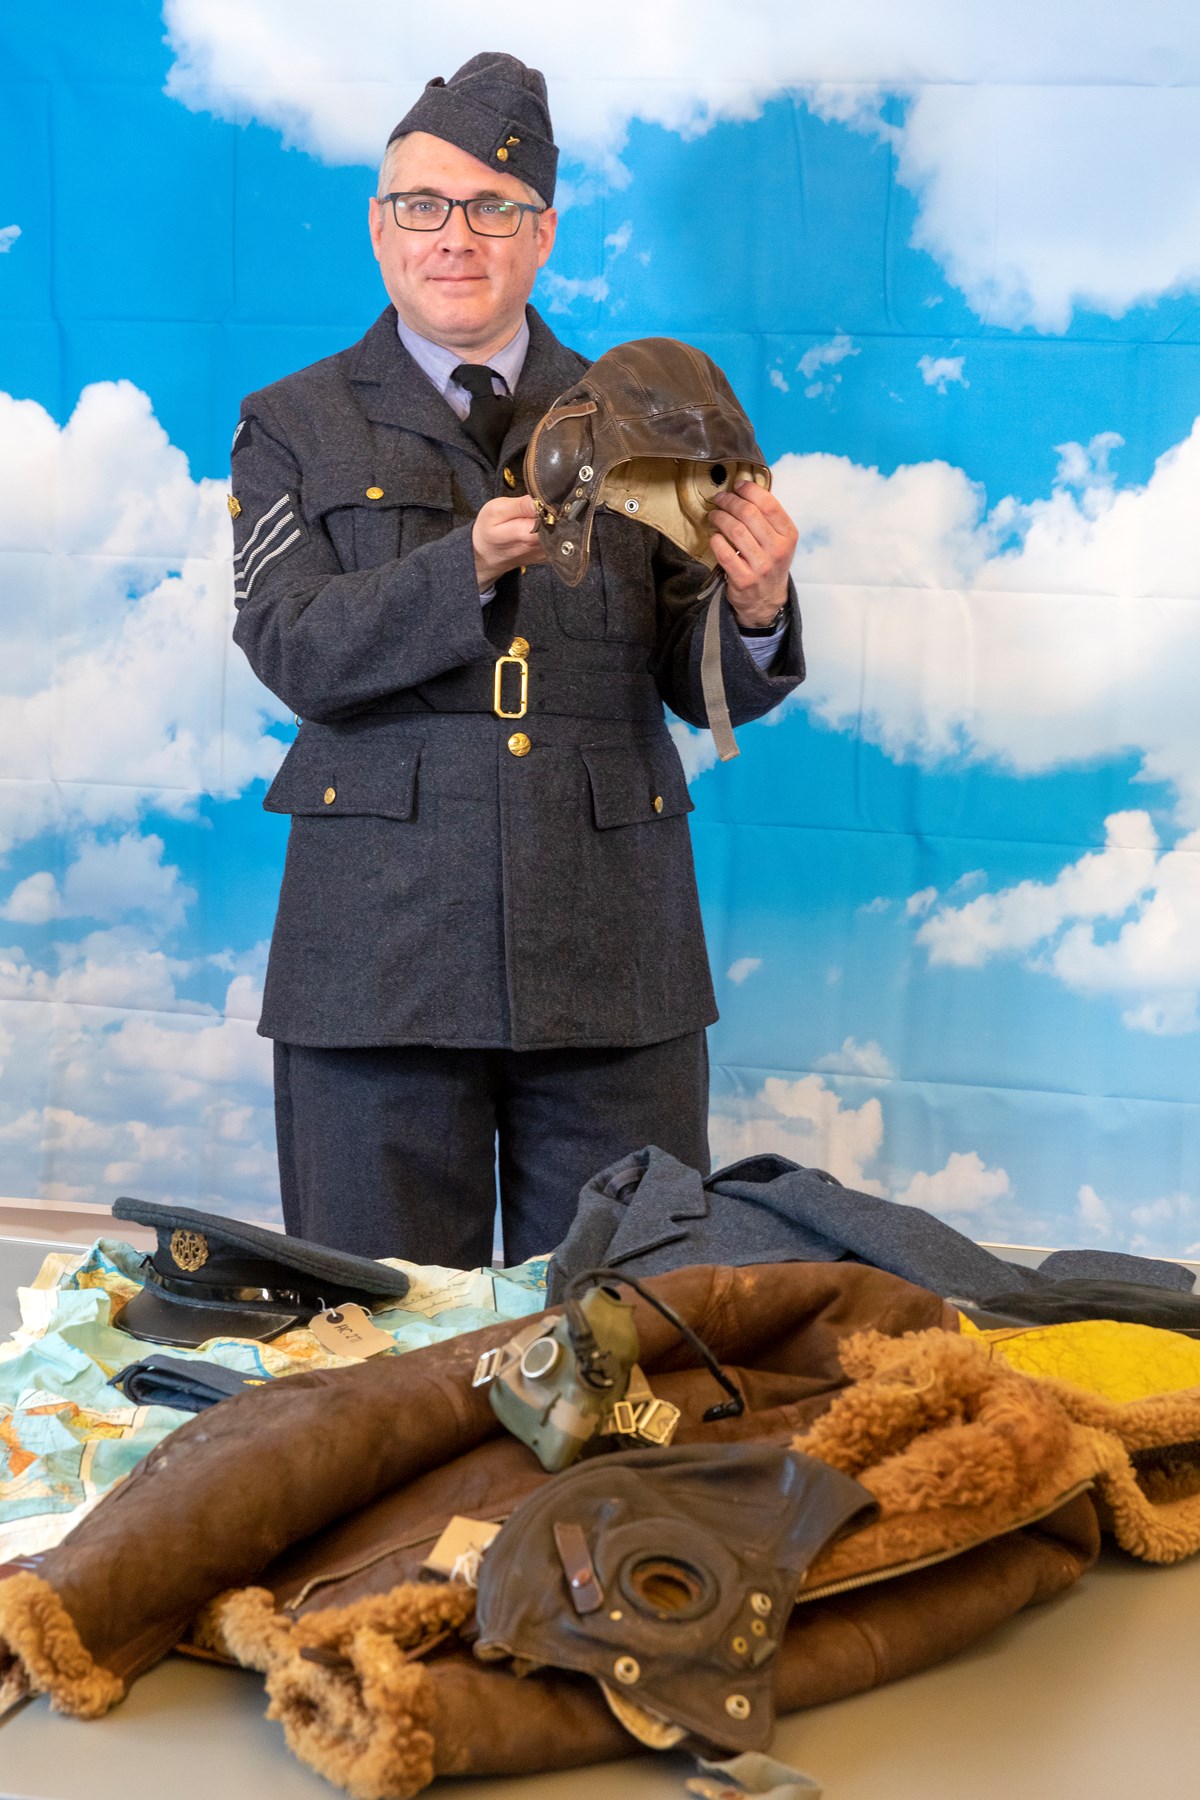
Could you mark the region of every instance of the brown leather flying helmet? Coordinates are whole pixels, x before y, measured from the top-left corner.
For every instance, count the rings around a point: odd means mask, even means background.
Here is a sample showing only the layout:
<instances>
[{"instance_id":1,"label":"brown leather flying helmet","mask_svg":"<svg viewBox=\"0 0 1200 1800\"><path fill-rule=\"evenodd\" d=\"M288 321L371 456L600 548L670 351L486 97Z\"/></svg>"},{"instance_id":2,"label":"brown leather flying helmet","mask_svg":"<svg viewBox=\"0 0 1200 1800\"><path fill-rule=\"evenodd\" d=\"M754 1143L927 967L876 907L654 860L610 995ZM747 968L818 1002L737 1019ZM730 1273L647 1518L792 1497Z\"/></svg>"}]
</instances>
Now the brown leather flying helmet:
<instances>
[{"instance_id":1,"label":"brown leather flying helmet","mask_svg":"<svg viewBox=\"0 0 1200 1800\"><path fill-rule=\"evenodd\" d=\"M538 509L538 533L549 563L568 587L578 586L587 571L595 512L601 507L660 532L712 573L697 595L709 602L703 643L702 678L709 722L721 761L737 755L721 673L718 612L725 584L710 543L708 514L716 495L750 479L769 489L772 480L747 417L719 366L695 347L670 338L646 338L619 345L599 358L577 384L557 399L535 429L524 459L525 484Z\"/></svg>"},{"instance_id":2,"label":"brown leather flying helmet","mask_svg":"<svg viewBox=\"0 0 1200 1800\"><path fill-rule=\"evenodd\" d=\"M536 428L525 455L525 483L538 508L540 538L551 565L570 588L578 585L587 571L595 510L600 506L658 530L710 570L718 567L709 542L707 515L716 495L749 478L769 489L771 477L748 420L721 369L699 350L671 338L648 338L619 345L599 358L576 385L558 398Z\"/></svg>"}]
</instances>

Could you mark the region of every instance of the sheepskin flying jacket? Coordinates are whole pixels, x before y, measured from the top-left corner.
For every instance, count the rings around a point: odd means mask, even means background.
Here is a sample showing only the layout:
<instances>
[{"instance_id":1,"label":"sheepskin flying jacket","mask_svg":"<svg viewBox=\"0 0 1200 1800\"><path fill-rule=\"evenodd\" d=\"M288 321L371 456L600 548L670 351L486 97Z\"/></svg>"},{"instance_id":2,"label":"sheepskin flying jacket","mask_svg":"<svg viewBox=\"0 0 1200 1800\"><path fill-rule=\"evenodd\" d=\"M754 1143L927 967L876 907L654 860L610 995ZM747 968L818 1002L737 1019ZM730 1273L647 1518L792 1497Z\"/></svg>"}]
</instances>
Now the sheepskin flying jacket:
<instances>
[{"instance_id":1,"label":"sheepskin flying jacket","mask_svg":"<svg viewBox=\"0 0 1200 1800\"><path fill-rule=\"evenodd\" d=\"M400 1356L290 1377L225 1401L176 1430L54 1550L0 1567L0 1707L34 1691L78 1717L96 1717L120 1700L131 1682L189 1634L196 1648L264 1671L271 1709L297 1755L361 1800L408 1800L439 1774L521 1773L617 1757L637 1748L587 1677L477 1662L469 1645L473 1590L413 1579L452 1514L500 1521L548 1477L525 1446L503 1432L471 1375L479 1353L512 1335L503 1325ZM794 1263L678 1270L652 1283L738 1376L749 1403L741 1418L703 1424L715 1387L677 1331L641 1301L635 1309L644 1367L656 1392L683 1409L676 1443L788 1442L857 1478L880 1503L876 1521L829 1546L808 1570L777 1658L777 1710L788 1711L847 1695L934 1663L975 1641L1024 1607L1064 1590L1087 1568L1100 1546L1097 1504L1127 1550L1170 1562L1200 1545L1200 1390L1121 1405L1012 1370L958 1330L958 1314L934 1295L866 1265Z\"/></svg>"}]
</instances>

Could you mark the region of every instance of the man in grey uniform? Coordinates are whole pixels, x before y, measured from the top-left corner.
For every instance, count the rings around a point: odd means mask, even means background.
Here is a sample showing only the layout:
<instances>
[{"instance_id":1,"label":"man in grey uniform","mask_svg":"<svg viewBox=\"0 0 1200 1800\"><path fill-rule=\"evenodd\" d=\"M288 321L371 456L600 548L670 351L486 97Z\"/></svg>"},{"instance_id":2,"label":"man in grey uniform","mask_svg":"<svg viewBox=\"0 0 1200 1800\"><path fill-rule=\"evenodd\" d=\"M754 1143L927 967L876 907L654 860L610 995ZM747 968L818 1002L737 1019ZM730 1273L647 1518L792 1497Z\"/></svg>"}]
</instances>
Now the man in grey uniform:
<instances>
[{"instance_id":1,"label":"man in grey uniform","mask_svg":"<svg viewBox=\"0 0 1200 1800\"><path fill-rule=\"evenodd\" d=\"M559 343L527 301L554 239L555 150L542 75L507 55L484 54L427 87L390 139L369 229L391 304L358 344L247 397L233 445L236 637L260 678L304 720L264 804L292 821L259 1030L276 1040L276 1105L284 1215L289 1232L360 1253L471 1267L491 1260L497 1139L505 1253L510 1262L550 1248L566 1234L584 1180L623 1152L650 1142L707 1171L707 1025L716 1019L685 816L693 809L662 707L703 726L701 568L635 520L598 513L588 576L570 591L546 568L520 469L537 420L588 365ZM729 578L720 631L723 677L734 723L765 714L803 679L799 622L787 574L796 532L774 497L748 485L720 500L713 546Z\"/></svg>"}]
</instances>

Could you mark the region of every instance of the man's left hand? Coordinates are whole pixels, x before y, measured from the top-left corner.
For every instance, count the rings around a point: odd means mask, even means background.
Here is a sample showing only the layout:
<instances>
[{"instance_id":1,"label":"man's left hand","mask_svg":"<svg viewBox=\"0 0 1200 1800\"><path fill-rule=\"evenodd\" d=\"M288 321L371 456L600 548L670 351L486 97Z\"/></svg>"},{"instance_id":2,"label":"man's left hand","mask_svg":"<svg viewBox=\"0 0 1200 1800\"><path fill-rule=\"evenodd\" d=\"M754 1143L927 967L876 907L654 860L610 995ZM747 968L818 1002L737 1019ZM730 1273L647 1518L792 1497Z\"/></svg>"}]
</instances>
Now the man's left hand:
<instances>
[{"instance_id":1,"label":"man's left hand","mask_svg":"<svg viewBox=\"0 0 1200 1800\"><path fill-rule=\"evenodd\" d=\"M713 501L709 516L712 549L727 578L727 596L741 626L758 628L769 625L786 599L789 570L798 540L798 531L781 504L767 489L747 480L732 491L720 492Z\"/></svg>"}]
</instances>

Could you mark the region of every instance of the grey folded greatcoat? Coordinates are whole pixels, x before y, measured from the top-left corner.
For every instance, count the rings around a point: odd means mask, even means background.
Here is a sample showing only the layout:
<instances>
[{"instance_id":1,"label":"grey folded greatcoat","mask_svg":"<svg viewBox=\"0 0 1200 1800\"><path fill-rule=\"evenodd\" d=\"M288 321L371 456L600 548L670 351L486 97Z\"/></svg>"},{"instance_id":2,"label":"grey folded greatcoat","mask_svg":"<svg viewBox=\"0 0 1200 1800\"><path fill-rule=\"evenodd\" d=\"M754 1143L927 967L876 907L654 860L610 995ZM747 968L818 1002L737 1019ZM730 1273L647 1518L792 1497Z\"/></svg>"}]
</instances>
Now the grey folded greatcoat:
<instances>
[{"instance_id":1,"label":"grey folded greatcoat","mask_svg":"<svg viewBox=\"0 0 1200 1800\"><path fill-rule=\"evenodd\" d=\"M716 1018L685 816L693 807L662 708L704 725L700 667L705 607L695 602L706 572L638 522L610 514L598 519L588 578L572 592L542 566L502 578L494 601L480 608L470 526L485 500L522 491L521 454L540 416L587 365L529 311L530 345L497 471L401 345L390 306L358 345L247 397L232 456L238 641L262 681L305 721L263 804L293 820L259 1029L276 1039L316 1046L419 1044L527 1049L651 1044L704 1026ZM777 675L757 669L724 607L721 664L734 723L770 711L804 677L794 593L792 625ZM496 662L517 636L528 642L528 713L517 721L494 712ZM502 672L502 706L517 711L520 673L510 664ZM520 732L530 747L518 755L509 741Z\"/></svg>"},{"instance_id":2,"label":"grey folded greatcoat","mask_svg":"<svg viewBox=\"0 0 1200 1800\"><path fill-rule=\"evenodd\" d=\"M1103 1250L1056 1250L1035 1269L1006 1261L923 1209L845 1187L826 1171L800 1166L777 1154L763 1153L724 1167L707 1178L653 1145L611 1164L587 1182L570 1233L554 1253L549 1272L548 1299L560 1303L571 1279L585 1269L606 1265L639 1278L716 1261L736 1266L785 1261L821 1262L858 1261L889 1272L946 1297L980 1301L1003 1290L1040 1291L1065 1278L1133 1282L1186 1294L1194 1283L1190 1272L1177 1263Z\"/></svg>"}]
</instances>

